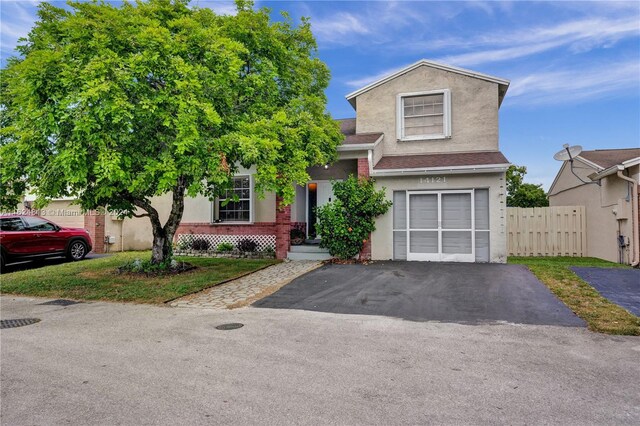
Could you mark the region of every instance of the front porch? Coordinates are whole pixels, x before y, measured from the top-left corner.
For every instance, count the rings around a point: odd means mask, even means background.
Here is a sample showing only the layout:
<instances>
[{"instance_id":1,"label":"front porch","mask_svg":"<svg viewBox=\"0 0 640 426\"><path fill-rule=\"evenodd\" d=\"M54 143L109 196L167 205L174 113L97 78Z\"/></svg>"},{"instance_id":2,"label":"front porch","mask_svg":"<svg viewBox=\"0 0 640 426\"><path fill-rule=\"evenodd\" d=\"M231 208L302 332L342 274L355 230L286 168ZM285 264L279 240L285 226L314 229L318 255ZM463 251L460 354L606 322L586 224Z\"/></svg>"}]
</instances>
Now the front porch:
<instances>
[{"instance_id":1,"label":"front porch","mask_svg":"<svg viewBox=\"0 0 640 426\"><path fill-rule=\"evenodd\" d=\"M266 251L273 250L277 259L308 260L326 260L330 258L328 251L320 249L318 236L315 229L316 218L315 209L333 200L331 181L345 179L350 175L369 176L369 164L366 158L341 159L330 165L308 168L311 179L305 186L296 186L296 194L293 203L288 206L282 206L280 199L272 195L264 200L255 200L252 195L249 220L243 222L239 221L221 220L214 216L216 211L215 202L213 204L210 222L182 222L176 233L176 246L187 245L196 240L207 241L207 246L212 250L222 244L230 244L235 247L240 241L248 239L256 243L256 251ZM292 229L299 229L304 236L306 243L299 245L291 245L291 233ZM370 247L368 251L370 257Z\"/></svg>"}]
</instances>

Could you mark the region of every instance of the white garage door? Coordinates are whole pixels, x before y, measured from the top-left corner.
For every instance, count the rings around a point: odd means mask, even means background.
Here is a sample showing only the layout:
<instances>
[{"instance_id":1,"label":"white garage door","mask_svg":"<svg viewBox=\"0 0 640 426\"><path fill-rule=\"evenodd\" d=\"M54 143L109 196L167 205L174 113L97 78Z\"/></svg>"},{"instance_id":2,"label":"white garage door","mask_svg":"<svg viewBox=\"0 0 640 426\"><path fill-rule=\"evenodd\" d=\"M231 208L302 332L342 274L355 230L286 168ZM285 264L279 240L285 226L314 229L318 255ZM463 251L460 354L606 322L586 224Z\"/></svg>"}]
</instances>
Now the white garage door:
<instances>
[{"instance_id":1,"label":"white garage door","mask_svg":"<svg viewBox=\"0 0 640 426\"><path fill-rule=\"evenodd\" d=\"M489 261L488 244L489 240L488 211L488 190L428 191L400 191L394 193L394 258L421 261L457 261L462 262Z\"/></svg>"}]
</instances>

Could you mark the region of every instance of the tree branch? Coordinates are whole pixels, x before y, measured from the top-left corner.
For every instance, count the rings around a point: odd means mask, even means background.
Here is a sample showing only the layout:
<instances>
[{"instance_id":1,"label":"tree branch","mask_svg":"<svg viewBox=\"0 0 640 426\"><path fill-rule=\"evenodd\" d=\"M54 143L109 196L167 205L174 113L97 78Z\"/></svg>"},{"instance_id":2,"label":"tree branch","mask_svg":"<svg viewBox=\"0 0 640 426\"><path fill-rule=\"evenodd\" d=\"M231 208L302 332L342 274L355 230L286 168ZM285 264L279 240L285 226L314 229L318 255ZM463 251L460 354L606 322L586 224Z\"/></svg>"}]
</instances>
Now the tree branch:
<instances>
[{"instance_id":1,"label":"tree branch","mask_svg":"<svg viewBox=\"0 0 640 426\"><path fill-rule=\"evenodd\" d=\"M186 189L186 179L184 176L180 176L176 185L173 190L172 207L170 214L163 228L166 234L172 236L175 232L182 218L184 210L184 197Z\"/></svg>"}]
</instances>

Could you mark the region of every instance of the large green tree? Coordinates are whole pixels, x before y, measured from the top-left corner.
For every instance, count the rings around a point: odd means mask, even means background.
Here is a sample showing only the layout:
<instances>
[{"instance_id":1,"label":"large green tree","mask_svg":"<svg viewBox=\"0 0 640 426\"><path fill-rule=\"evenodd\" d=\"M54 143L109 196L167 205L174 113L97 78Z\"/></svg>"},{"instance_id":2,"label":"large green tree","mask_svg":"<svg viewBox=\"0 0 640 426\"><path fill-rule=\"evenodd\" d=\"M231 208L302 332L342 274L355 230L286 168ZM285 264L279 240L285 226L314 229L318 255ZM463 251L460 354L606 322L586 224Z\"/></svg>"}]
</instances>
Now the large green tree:
<instances>
[{"instance_id":1,"label":"large green tree","mask_svg":"<svg viewBox=\"0 0 640 426\"><path fill-rule=\"evenodd\" d=\"M524 177L527 171L525 166L521 166L511 165L506 172L507 202L507 207L545 207L549 205L548 196L540 184L524 183Z\"/></svg>"},{"instance_id":2,"label":"large green tree","mask_svg":"<svg viewBox=\"0 0 640 426\"><path fill-rule=\"evenodd\" d=\"M219 16L209 9L188 6L188 0L150 0L116 6L100 2L68 2L69 11L43 2L38 11L39 20L18 48L20 57L10 59L1 74L0 201L4 207L13 206L26 189L36 194L38 206L55 197L74 196L85 210L106 206L126 212L126 216L149 216L153 229L152 262L159 263L170 257L172 240L183 214L185 195L215 196L228 187L237 166L256 166L255 189L258 194L273 190L288 204L294 197L294 184L308 181L307 167L332 161L341 138L338 126L327 113L324 91L331 77L325 64L317 58L317 47L307 19L295 25L285 13L281 22L271 22L268 9L254 10L252 1L237 1L237 14ZM152 197L172 193L172 211L164 224L152 202Z\"/></svg>"}]
</instances>

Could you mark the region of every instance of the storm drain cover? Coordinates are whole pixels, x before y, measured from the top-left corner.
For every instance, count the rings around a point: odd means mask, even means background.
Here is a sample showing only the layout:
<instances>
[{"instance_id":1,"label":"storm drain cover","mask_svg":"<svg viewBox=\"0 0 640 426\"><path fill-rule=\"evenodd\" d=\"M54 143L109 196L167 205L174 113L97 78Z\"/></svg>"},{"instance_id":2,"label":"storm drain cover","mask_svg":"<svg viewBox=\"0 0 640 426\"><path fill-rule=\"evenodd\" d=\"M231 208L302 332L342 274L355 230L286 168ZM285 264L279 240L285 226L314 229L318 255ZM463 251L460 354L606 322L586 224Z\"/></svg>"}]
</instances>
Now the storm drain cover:
<instances>
[{"instance_id":1,"label":"storm drain cover","mask_svg":"<svg viewBox=\"0 0 640 426\"><path fill-rule=\"evenodd\" d=\"M65 299L57 299L55 300L54 300L38 304L39 305L48 305L67 306L82 303L76 301Z\"/></svg>"},{"instance_id":2,"label":"storm drain cover","mask_svg":"<svg viewBox=\"0 0 640 426\"><path fill-rule=\"evenodd\" d=\"M19 327L25 326L37 323L41 321L40 319L36 318L26 318L22 319L16 319L0 320L0 329L14 328Z\"/></svg>"},{"instance_id":3,"label":"storm drain cover","mask_svg":"<svg viewBox=\"0 0 640 426\"><path fill-rule=\"evenodd\" d=\"M240 328L244 326L244 324L240 323L229 323L225 324L222 324L215 327L216 329L221 330L232 330Z\"/></svg>"}]
</instances>

